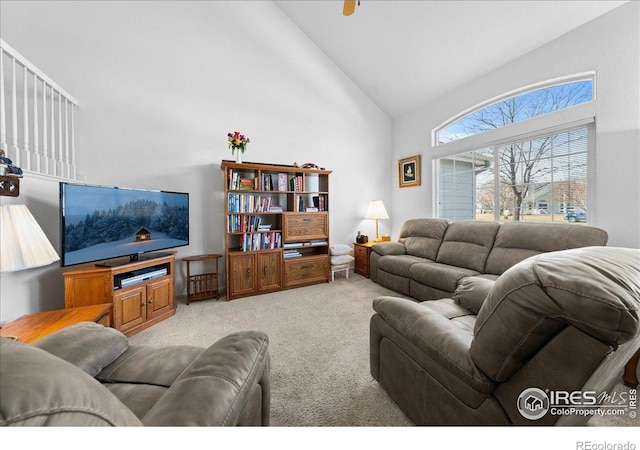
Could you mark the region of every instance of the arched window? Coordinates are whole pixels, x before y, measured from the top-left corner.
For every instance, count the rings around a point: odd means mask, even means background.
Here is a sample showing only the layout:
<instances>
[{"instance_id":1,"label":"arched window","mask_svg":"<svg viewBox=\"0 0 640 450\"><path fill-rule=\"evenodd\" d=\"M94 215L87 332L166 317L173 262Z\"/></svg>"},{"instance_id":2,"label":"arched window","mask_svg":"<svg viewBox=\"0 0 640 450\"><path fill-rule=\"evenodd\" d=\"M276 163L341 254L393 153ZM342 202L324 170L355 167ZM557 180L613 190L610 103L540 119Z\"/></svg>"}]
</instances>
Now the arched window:
<instances>
[{"instance_id":1,"label":"arched window","mask_svg":"<svg viewBox=\"0 0 640 450\"><path fill-rule=\"evenodd\" d=\"M536 129L536 122L532 121L525 134L501 132L499 141L489 136L478 145L476 140L470 140L467 146L462 140L449 152L444 152L434 159L436 169L434 187L438 217L459 220L570 222L584 223L593 217L591 194L587 187L592 170L588 170L588 161L593 159L594 143L594 119L585 117L577 123L554 123L551 129L547 128ZM489 102L471 112L464 112L434 131L437 145L475 135L593 100L594 96L594 77L575 78L541 88L504 95L502 100Z\"/></svg>"},{"instance_id":2,"label":"arched window","mask_svg":"<svg viewBox=\"0 0 640 450\"><path fill-rule=\"evenodd\" d=\"M552 85L511 96L477 109L460 117L446 123L435 132L435 145L446 143L502 127L580 104L590 102L593 98L593 81L591 77Z\"/></svg>"}]
</instances>

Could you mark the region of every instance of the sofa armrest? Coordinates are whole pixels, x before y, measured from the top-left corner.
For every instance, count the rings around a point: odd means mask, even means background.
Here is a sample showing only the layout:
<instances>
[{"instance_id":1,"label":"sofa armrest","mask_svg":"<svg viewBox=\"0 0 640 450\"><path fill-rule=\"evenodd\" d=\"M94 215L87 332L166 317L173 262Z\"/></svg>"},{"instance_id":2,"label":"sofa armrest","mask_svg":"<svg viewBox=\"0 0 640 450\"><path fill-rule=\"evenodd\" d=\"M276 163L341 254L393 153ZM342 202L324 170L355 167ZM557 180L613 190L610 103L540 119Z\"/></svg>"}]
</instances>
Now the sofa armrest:
<instances>
[{"instance_id":1,"label":"sofa armrest","mask_svg":"<svg viewBox=\"0 0 640 450\"><path fill-rule=\"evenodd\" d=\"M128 340L120 331L92 322L82 322L68 327L51 334L30 345L46 351L74 365L94 377L104 368L126 351L128 347Z\"/></svg>"},{"instance_id":2,"label":"sofa armrest","mask_svg":"<svg viewBox=\"0 0 640 450\"><path fill-rule=\"evenodd\" d=\"M383 296L375 299L373 303L374 310L394 329L412 344L443 368L480 392L491 393L496 385L480 371L471 360L469 351L473 336L461 329L447 318L429 307L428 302L418 303L410 300L394 297Z\"/></svg>"},{"instance_id":3,"label":"sofa armrest","mask_svg":"<svg viewBox=\"0 0 640 450\"><path fill-rule=\"evenodd\" d=\"M141 420L144 424L150 426L229 426L237 424L256 384L261 384L263 400L261 404L263 419L262 424L267 423L270 405L268 337L263 333L255 331L246 331L229 335L215 343L198 356L183 372L166 392Z\"/></svg>"},{"instance_id":4,"label":"sofa armrest","mask_svg":"<svg viewBox=\"0 0 640 450\"><path fill-rule=\"evenodd\" d=\"M478 314L479 311L492 288L495 283L494 281L474 276L461 279L452 297L455 302L465 308Z\"/></svg>"},{"instance_id":5,"label":"sofa armrest","mask_svg":"<svg viewBox=\"0 0 640 450\"><path fill-rule=\"evenodd\" d=\"M403 255L406 253L406 249L404 245L398 242L385 242L383 243L376 244L371 247L373 251L382 256L389 255Z\"/></svg>"}]
</instances>

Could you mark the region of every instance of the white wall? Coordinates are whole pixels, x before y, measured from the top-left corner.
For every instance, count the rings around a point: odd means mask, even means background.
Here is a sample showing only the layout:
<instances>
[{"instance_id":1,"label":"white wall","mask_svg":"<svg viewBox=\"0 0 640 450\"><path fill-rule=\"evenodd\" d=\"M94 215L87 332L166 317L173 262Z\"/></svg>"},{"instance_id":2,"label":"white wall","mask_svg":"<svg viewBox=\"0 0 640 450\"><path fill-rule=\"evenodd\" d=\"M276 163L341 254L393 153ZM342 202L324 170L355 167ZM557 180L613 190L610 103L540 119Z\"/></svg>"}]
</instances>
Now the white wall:
<instances>
[{"instance_id":1,"label":"white wall","mask_svg":"<svg viewBox=\"0 0 640 450\"><path fill-rule=\"evenodd\" d=\"M404 220L414 217L432 217L433 195L431 158L437 153L430 141L431 130L461 111L509 91L540 82L572 74L596 71L597 100L587 107L596 117L596 160L595 201L596 209L593 224L609 232L609 245L617 246L640 247L640 87L640 2L630 2L576 29L544 46L451 92L445 93L438 99L393 121L394 160L417 153L423 154L423 182L421 187L399 189L395 183L392 192L393 237L396 238Z\"/></svg>"},{"instance_id":2,"label":"white wall","mask_svg":"<svg viewBox=\"0 0 640 450\"><path fill-rule=\"evenodd\" d=\"M0 36L79 100L76 143L79 172L86 175L88 183L189 192L191 208L190 246L179 249L178 258L204 252L223 252L224 230L221 159L232 159L226 144L226 132L238 130L252 138L243 160L286 164L312 162L333 171L331 182L331 243L351 243L358 229L373 236L374 222L362 220L369 199L382 198L390 208L391 120L341 72L272 2L22 2L1 2ZM62 269L55 264L49 267L1 275L0 322L10 321L25 313L64 307ZM2 198L2 203L20 202L28 204L55 247L59 248L58 183L25 175L19 199ZM390 221L381 221L381 232L390 232ZM182 273L178 276L178 294L183 290Z\"/></svg>"}]
</instances>

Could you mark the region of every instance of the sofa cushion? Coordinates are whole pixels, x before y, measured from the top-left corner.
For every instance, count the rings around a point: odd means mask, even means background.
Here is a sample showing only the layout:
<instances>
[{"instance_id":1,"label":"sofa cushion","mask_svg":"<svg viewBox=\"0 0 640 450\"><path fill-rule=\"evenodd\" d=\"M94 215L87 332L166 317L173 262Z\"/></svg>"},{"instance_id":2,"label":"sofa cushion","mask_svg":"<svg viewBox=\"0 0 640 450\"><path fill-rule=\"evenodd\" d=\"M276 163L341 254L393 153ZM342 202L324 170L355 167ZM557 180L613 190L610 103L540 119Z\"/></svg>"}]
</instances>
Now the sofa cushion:
<instances>
[{"instance_id":1,"label":"sofa cushion","mask_svg":"<svg viewBox=\"0 0 640 450\"><path fill-rule=\"evenodd\" d=\"M453 296L454 301L461 306L477 314L491 290L495 282L495 281L478 276L472 276L470 277L466 277L460 280Z\"/></svg>"},{"instance_id":2,"label":"sofa cushion","mask_svg":"<svg viewBox=\"0 0 640 450\"><path fill-rule=\"evenodd\" d=\"M557 251L588 246L605 246L609 237L605 231L595 227L580 225L533 223L518 222L503 223L496 234L495 242L487 259L486 266L484 272L499 275L517 263L529 257L546 252Z\"/></svg>"},{"instance_id":3,"label":"sofa cushion","mask_svg":"<svg viewBox=\"0 0 640 450\"><path fill-rule=\"evenodd\" d=\"M84 322L75 324L51 334L33 343L34 347L40 348L80 368L93 377L128 349L128 339L118 330L92 322Z\"/></svg>"},{"instance_id":4,"label":"sofa cushion","mask_svg":"<svg viewBox=\"0 0 640 450\"><path fill-rule=\"evenodd\" d=\"M505 381L525 364L540 348L546 345L563 329L569 325L615 348L638 335L640 328L640 249L597 247L587 247L563 251L545 253L521 262L506 271L496 282L477 318L475 329L475 338L471 347L471 357L483 373L497 381Z\"/></svg>"},{"instance_id":5,"label":"sofa cushion","mask_svg":"<svg viewBox=\"0 0 640 450\"><path fill-rule=\"evenodd\" d=\"M417 256L435 261L436 257L449 223L446 219L412 219L406 221L403 225L400 231L398 242L404 244L407 254Z\"/></svg>"},{"instance_id":6,"label":"sofa cushion","mask_svg":"<svg viewBox=\"0 0 640 450\"><path fill-rule=\"evenodd\" d=\"M0 338L0 426L16 425L31 426L137 426L143 425L132 412L95 379L74 365L41 349L6 338Z\"/></svg>"},{"instance_id":7,"label":"sofa cushion","mask_svg":"<svg viewBox=\"0 0 640 450\"><path fill-rule=\"evenodd\" d=\"M409 269L409 275L410 279L434 288L451 293L455 291L460 279L478 274L478 272L468 269L437 263L417 263L412 265Z\"/></svg>"},{"instance_id":8,"label":"sofa cushion","mask_svg":"<svg viewBox=\"0 0 640 450\"><path fill-rule=\"evenodd\" d=\"M411 266L417 263L423 263L432 264L432 262L420 257L409 255L386 255L388 256L383 256L378 259L378 269L398 276L409 277L409 270Z\"/></svg>"},{"instance_id":9,"label":"sofa cushion","mask_svg":"<svg viewBox=\"0 0 640 450\"><path fill-rule=\"evenodd\" d=\"M160 347L150 346L129 346L128 350L100 372L95 378L104 383L124 383L147 384L166 387L170 387L184 370L191 363L203 352L204 348L183 345L179 346L164 346Z\"/></svg>"},{"instance_id":10,"label":"sofa cushion","mask_svg":"<svg viewBox=\"0 0 640 450\"><path fill-rule=\"evenodd\" d=\"M473 270L480 273L484 272L485 264L490 251L494 243L495 238L500 225L495 222L467 221L462 221L449 224L437 254L436 262L469 269Z\"/></svg>"}]
</instances>

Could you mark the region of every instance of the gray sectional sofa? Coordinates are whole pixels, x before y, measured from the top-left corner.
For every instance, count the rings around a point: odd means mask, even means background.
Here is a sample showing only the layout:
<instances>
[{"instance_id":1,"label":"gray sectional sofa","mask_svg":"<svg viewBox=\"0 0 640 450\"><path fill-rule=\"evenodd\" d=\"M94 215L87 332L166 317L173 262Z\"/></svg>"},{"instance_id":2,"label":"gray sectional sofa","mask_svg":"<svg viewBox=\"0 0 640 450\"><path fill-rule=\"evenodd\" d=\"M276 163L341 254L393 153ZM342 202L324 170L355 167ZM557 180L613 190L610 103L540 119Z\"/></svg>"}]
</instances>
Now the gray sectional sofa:
<instances>
[{"instance_id":1,"label":"gray sectional sofa","mask_svg":"<svg viewBox=\"0 0 640 450\"><path fill-rule=\"evenodd\" d=\"M517 222L504 223L473 221L450 222L445 219L412 219L404 222L397 242L384 242L373 246L370 258L370 276L374 282L422 301L453 297L457 288L473 284L475 290L484 286L486 292L497 278L508 269L524 259L543 253L590 246L605 246L609 237L604 230L590 226L581 225Z\"/></svg>"}]
</instances>

